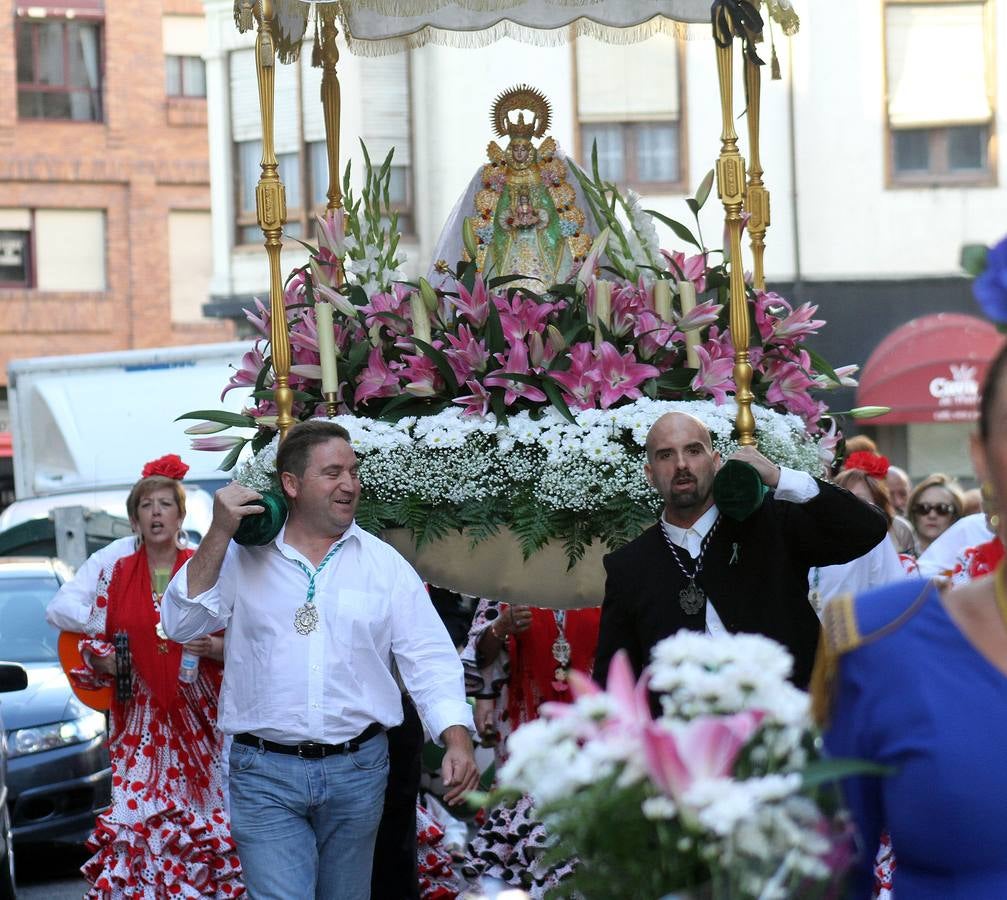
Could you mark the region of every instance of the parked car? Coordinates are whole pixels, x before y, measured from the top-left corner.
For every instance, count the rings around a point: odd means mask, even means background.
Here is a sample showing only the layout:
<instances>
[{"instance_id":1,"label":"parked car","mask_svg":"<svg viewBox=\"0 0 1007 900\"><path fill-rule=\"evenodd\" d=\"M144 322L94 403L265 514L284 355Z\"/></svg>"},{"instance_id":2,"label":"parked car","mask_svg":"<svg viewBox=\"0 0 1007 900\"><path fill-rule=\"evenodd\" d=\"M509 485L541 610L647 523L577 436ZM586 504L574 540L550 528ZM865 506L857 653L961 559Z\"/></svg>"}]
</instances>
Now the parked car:
<instances>
[{"instance_id":1,"label":"parked car","mask_svg":"<svg viewBox=\"0 0 1007 900\"><path fill-rule=\"evenodd\" d=\"M0 900L16 900L15 871L15 858L10 811L7 803L9 796L7 781L7 758L6 741L3 737L2 720L0 720ZM28 684L27 672L22 666L12 663L0 663L0 693L24 690Z\"/></svg>"},{"instance_id":2,"label":"parked car","mask_svg":"<svg viewBox=\"0 0 1007 900\"><path fill-rule=\"evenodd\" d=\"M35 557L0 557L0 659L19 663L27 671L27 686L3 697L2 712L7 748L7 806L16 842L81 842L93 827L96 814L111 804L111 774L105 713L88 708L74 696L57 657L58 631L45 621L45 607L72 571L58 560Z\"/></svg>"}]
</instances>

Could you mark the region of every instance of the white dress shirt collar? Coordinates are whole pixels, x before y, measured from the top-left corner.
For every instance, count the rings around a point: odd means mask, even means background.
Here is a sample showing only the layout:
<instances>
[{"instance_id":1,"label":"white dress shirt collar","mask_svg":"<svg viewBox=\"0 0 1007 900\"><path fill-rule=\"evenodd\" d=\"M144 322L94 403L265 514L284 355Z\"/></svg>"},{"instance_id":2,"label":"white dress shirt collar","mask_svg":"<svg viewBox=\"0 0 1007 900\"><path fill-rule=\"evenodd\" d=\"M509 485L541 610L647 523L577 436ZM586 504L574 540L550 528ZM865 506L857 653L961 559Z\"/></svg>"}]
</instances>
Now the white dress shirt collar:
<instances>
[{"instance_id":1,"label":"white dress shirt collar","mask_svg":"<svg viewBox=\"0 0 1007 900\"><path fill-rule=\"evenodd\" d=\"M687 549L694 558L698 552L698 548L716 521L719 515L719 510L714 503L693 525L687 528L682 528L669 523L662 511L661 525L669 539L677 546Z\"/></svg>"}]
</instances>

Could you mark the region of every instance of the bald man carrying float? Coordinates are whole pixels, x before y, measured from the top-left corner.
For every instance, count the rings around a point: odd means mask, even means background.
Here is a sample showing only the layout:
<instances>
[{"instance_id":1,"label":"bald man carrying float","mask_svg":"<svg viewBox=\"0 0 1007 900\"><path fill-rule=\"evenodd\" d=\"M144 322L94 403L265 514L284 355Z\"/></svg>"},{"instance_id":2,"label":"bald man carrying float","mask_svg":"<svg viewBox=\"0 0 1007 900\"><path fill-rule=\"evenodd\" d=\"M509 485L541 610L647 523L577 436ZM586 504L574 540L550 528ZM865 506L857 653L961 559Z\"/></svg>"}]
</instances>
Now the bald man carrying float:
<instances>
[{"instance_id":1,"label":"bald man carrying float","mask_svg":"<svg viewBox=\"0 0 1007 900\"><path fill-rule=\"evenodd\" d=\"M648 432L645 475L665 501L661 520L628 545L604 557L607 576L594 678L604 685L612 656L620 649L627 650L638 674L649 661L654 644L683 628L706 633L740 632L761 633L785 645L794 656L794 684L808 686L819 634L819 620L809 601L809 569L843 563L865 554L886 537L886 523L881 512L842 489L803 473L776 465L752 447L744 447L731 457L752 466L768 490L760 505L740 521L721 513L713 498L714 479L721 466L720 454L713 450L709 429L699 420L682 412L663 415Z\"/></svg>"}]
</instances>

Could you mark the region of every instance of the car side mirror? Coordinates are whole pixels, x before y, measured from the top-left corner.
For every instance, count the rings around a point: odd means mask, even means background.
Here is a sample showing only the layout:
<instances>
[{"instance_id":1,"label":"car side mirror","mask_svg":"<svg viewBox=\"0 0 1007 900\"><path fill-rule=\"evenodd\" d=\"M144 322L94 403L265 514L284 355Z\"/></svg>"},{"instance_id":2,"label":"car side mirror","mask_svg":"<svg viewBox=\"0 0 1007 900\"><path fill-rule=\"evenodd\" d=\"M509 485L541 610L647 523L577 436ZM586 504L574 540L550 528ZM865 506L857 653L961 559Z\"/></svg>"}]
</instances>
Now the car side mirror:
<instances>
[{"instance_id":1,"label":"car side mirror","mask_svg":"<svg viewBox=\"0 0 1007 900\"><path fill-rule=\"evenodd\" d=\"M0 693L12 692L26 689L28 685L27 673L23 666L15 663L0 663Z\"/></svg>"}]
</instances>

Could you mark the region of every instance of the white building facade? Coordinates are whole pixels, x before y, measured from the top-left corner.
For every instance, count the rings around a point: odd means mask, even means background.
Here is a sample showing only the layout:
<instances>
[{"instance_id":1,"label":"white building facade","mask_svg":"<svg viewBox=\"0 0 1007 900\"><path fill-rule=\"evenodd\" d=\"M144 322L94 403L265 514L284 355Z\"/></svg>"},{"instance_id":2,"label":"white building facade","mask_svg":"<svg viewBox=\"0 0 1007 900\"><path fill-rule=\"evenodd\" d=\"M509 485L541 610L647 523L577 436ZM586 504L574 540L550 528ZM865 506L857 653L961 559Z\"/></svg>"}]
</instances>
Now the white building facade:
<instances>
[{"instance_id":1,"label":"white building facade","mask_svg":"<svg viewBox=\"0 0 1007 900\"><path fill-rule=\"evenodd\" d=\"M960 278L959 255L963 243L994 243L1007 229L1007 193L998 177L1007 162L997 98L1007 95L1007 69L997 48L1007 46L1007 0L848 0L842 4L798 2L802 30L792 40L774 33L782 80L763 74L761 144L764 180L772 196L772 224L767 237L766 271L769 284L796 301L813 300L836 330L820 342L834 363L861 363L889 330L919 314L943 310L971 312L967 284ZM685 201L714 163L720 148L721 117L713 44L707 29L697 25L686 40L660 35L639 44L613 47L586 38L563 46L537 47L506 40L477 50L428 46L397 56L372 59L341 53L342 153L359 174L361 138L376 159L395 146L393 202L402 219L408 275L427 271L441 227L475 171L485 162L493 100L505 89L523 82L542 90L552 104L551 133L573 159L585 164L596 140L604 171L670 217L690 221ZM234 317L251 296L267 296L267 268L253 209L260 143L251 36L236 33L230 0L204 0L209 33L207 64L214 263L209 312ZM290 212L290 234L300 235L325 202L324 134L319 97L320 70L311 68L308 47L298 64L279 68L276 93L276 144ZM713 197L703 212L702 230L709 246L720 246L722 210ZM883 436L894 457L913 466L911 428ZM736 63L735 109L742 153L748 155L740 56ZM284 268L301 263L303 250L287 241ZM666 248L688 250L665 230ZM769 63L769 41L760 50Z\"/></svg>"}]
</instances>

